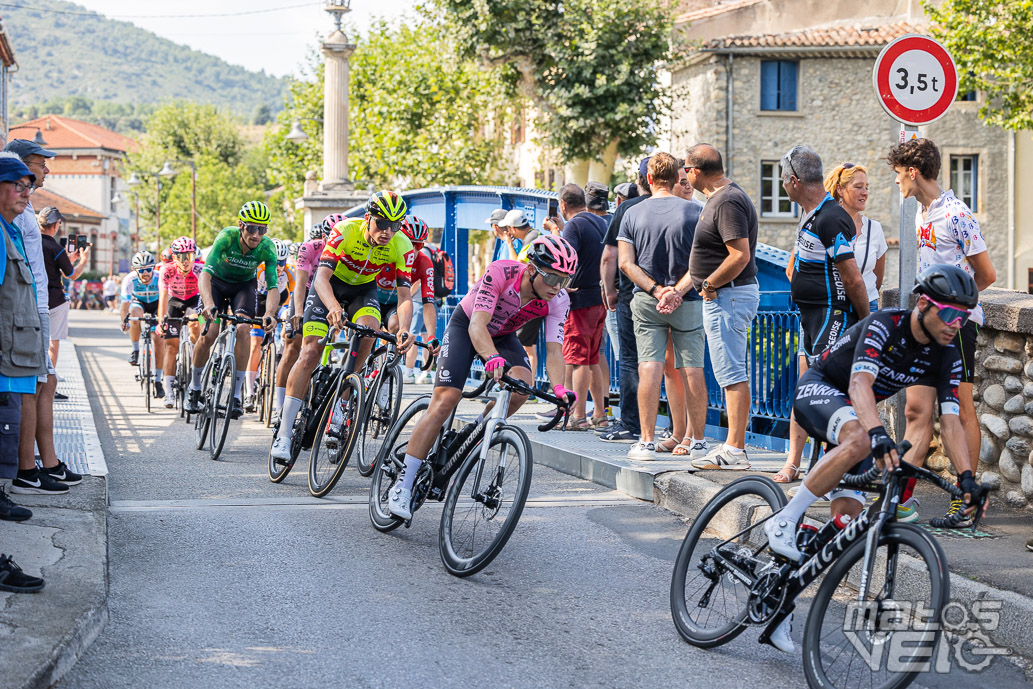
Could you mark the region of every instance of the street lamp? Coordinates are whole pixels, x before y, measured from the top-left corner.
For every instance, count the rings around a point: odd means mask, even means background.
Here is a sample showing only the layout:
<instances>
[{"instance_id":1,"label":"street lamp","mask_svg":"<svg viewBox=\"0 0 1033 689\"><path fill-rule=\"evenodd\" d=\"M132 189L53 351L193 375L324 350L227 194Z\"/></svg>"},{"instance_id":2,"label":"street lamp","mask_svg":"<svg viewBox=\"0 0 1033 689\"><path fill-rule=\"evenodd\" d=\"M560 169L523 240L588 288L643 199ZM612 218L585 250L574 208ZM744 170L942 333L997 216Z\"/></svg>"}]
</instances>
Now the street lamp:
<instances>
[{"instance_id":1,"label":"street lamp","mask_svg":"<svg viewBox=\"0 0 1033 689\"><path fill-rule=\"evenodd\" d=\"M341 23L343 15L349 12L351 0L326 0L324 8L334 19L336 26L336 31L341 31Z\"/></svg>"},{"instance_id":2,"label":"street lamp","mask_svg":"<svg viewBox=\"0 0 1033 689\"><path fill-rule=\"evenodd\" d=\"M194 162L189 160L177 160L171 161L172 162L189 165L191 169L191 225L193 242L197 243L196 224L196 166ZM163 168L158 174L167 178L173 178L179 173L170 166L170 161L166 161Z\"/></svg>"},{"instance_id":3,"label":"street lamp","mask_svg":"<svg viewBox=\"0 0 1033 689\"><path fill-rule=\"evenodd\" d=\"M43 137L40 129L37 129L33 142L41 146L46 146L47 144Z\"/></svg>"},{"instance_id":4,"label":"street lamp","mask_svg":"<svg viewBox=\"0 0 1033 689\"><path fill-rule=\"evenodd\" d=\"M323 118L307 117L303 117L292 122L291 130L284 138L298 145L309 138L309 137L305 131L301 128L300 120L309 121L324 122Z\"/></svg>"},{"instance_id":5,"label":"street lamp","mask_svg":"<svg viewBox=\"0 0 1033 689\"><path fill-rule=\"evenodd\" d=\"M161 250L160 231L160 206L161 176L168 176L169 173L174 174L167 161L164 167L158 173L141 173L146 177L154 177L157 189L155 214L157 251L159 254ZM128 185L135 188L143 183L135 170L127 181ZM136 204L137 212L137 232L139 236L139 192L137 192L137 200Z\"/></svg>"}]
</instances>

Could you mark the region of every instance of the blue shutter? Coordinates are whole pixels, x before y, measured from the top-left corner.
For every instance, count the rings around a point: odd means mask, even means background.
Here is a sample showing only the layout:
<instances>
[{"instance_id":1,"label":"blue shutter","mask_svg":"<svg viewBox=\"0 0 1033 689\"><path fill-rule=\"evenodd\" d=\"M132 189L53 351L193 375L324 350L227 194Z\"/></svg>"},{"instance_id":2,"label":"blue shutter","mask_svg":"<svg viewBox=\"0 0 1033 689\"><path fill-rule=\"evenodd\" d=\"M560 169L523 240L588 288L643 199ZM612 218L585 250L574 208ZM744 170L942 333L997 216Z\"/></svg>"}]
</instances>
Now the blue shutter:
<instances>
[{"instance_id":1,"label":"blue shutter","mask_svg":"<svg viewBox=\"0 0 1033 689\"><path fill-rule=\"evenodd\" d=\"M779 73L778 68L779 63L776 61L761 61L761 110L778 110Z\"/></svg>"},{"instance_id":2,"label":"blue shutter","mask_svg":"<svg viewBox=\"0 0 1033 689\"><path fill-rule=\"evenodd\" d=\"M782 61L778 63L779 67L779 110L788 111L797 111L797 80L798 62Z\"/></svg>"}]
</instances>

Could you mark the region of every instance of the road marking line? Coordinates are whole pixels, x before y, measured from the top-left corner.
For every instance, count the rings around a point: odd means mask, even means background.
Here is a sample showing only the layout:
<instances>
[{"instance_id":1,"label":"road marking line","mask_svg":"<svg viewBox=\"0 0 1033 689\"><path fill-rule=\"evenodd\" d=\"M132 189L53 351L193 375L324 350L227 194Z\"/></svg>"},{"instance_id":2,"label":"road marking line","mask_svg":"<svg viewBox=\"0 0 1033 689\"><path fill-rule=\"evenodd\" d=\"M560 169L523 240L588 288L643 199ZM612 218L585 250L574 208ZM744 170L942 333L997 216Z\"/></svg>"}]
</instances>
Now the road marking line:
<instances>
[{"instance_id":1,"label":"road marking line","mask_svg":"<svg viewBox=\"0 0 1033 689\"><path fill-rule=\"evenodd\" d=\"M255 498L195 500L112 500L109 505L109 512L119 512L246 507L285 508L345 509L368 506L368 497L355 497L303 498ZM528 499L525 507L530 508L630 506L649 504L632 498L615 497L565 497L544 496Z\"/></svg>"}]
</instances>

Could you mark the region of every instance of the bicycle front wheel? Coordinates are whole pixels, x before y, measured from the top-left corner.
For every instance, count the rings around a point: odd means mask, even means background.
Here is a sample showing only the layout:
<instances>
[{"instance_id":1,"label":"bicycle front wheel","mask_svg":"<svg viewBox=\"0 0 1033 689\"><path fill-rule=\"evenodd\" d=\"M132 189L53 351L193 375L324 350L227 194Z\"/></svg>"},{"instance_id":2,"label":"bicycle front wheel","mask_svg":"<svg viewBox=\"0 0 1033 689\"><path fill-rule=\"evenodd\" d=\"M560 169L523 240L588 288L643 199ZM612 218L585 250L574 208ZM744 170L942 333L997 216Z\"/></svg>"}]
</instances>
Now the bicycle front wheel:
<instances>
[{"instance_id":1,"label":"bicycle front wheel","mask_svg":"<svg viewBox=\"0 0 1033 689\"><path fill-rule=\"evenodd\" d=\"M177 363L177 379L176 392L177 404L181 418L185 417L186 411L186 400L187 392L190 381L190 366L189 335L185 332L179 348Z\"/></svg>"},{"instance_id":2,"label":"bicycle front wheel","mask_svg":"<svg viewBox=\"0 0 1033 689\"><path fill-rule=\"evenodd\" d=\"M672 618L679 633L686 642L701 648L710 648L729 642L743 632L747 625L750 588L730 572L737 571L751 578L777 567L770 551L766 549L767 540L759 522L786 504L786 497L770 479L752 476L738 479L723 489L707 503L688 531L677 556L670 589Z\"/></svg>"},{"instance_id":3,"label":"bicycle front wheel","mask_svg":"<svg viewBox=\"0 0 1033 689\"><path fill-rule=\"evenodd\" d=\"M355 373L339 379L338 386L323 410L311 449L308 475L310 493L315 497L323 497L334 488L345 468L359 434L364 398L364 385Z\"/></svg>"},{"instance_id":4,"label":"bicycle front wheel","mask_svg":"<svg viewBox=\"0 0 1033 689\"><path fill-rule=\"evenodd\" d=\"M395 481L404 469L409 438L429 407L430 397L426 396L417 399L406 408L389 430L381 451L374 464L373 479L370 486L369 505L369 513L372 525L381 532L391 531L403 523L402 519L392 514L388 507L389 492Z\"/></svg>"},{"instance_id":5,"label":"bicycle front wheel","mask_svg":"<svg viewBox=\"0 0 1033 689\"><path fill-rule=\"evenodd\" d=\"M385 370L379 381L371 389L372 399L369 400L368 414L362 426L361 441L358 448L356 467L361 476L369 476L373 471L376 461L391 426L398 414L401 402L401 373L396 365Z\"/></svg>"},{"instance_id":6,"label":"bicycle front wheel","mask_svg":"<svg viewBox=\"0 0 1033 689\"><path fill-rule=\"evenodd\" d=\"M271 427L272 423L272 414L273 402L275 394L275 381L276 359L275 345L266 348L263 364L264 368L262 378L262 400L260 408L261 419L267 428Z\"/></svg>"},{"instance_id":7,"label":"bicycle front wheel","mask_svg":"<svg viewBox=\"0 0 1033 689\"><path fill-rule=\"evenodd\" d=\"M532 472L532 455L529 441L522 431L513 427L503 426L496 429L490 440L487 456L481 460L482 439L464 461L451 483L445 501L439 533L439 550L445 569L455 576L466 577L480 571L494 559L506 544L517 524L528 496Z\"/></svg>"},{"instance_id":8,"label":"bicycle front wheel","mask_svg":"<svg viewBox=\"0 0 1033 689\"><path fill-rule=\"evenodd\" d=\"M815 597L806 621L803 640L804 669L809 686L836 689L897 689L908 686L935 654L940 634L941 613L948 600L950 586L945 555L939 543L921 527L897 522L884 526L878 542L874 566L863 600L858 593L864 564L866 538L853 544L829 569Z\"/></svg>"},{"instance_id":9,"label":"bicycle front wheel","mask_svg":"<svg viewBox=\"0 0 1033 689\"><path fill-rule=\"evenodd\" d=\"M151 349L149 340L145 340L141 354L142 358L141 365L141 376L144 392L146 412L151 413L151 399L153 391L152 382L153 377L151 359Z\"/></svg>"},{"instance_id":10,"label":"bicycle front wheel","mask_svg":"<svg viewBox=\"0 0 1033 689\"><path fill-rule=\"evenodd\" d=\"M211 435L209 439L209 448L212 461L218 459L224 446L231 419L231 413L234 402L234 387L236 370L234 357L226 354L221 363L214 391L212 403L210 410L212 422Z\"/></svg>"}]
</instances>

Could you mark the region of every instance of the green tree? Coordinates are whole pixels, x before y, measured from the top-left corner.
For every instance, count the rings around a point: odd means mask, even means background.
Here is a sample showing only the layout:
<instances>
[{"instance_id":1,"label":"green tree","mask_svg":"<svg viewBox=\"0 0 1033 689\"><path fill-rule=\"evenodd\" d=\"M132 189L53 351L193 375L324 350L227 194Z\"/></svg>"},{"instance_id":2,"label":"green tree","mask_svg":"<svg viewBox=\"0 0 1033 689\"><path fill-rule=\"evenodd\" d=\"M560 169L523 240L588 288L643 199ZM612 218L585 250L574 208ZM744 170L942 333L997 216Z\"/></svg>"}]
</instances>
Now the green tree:
<instances>
[{"instance_id":1,"label":"green tree","mask_svg":"<svg viewBox=\"0 0 1033 689\"><path fill-rule=\"evenodd\" d=\"M541 115L537 125L547 143L568 161L600 159L602 152L616 140L618 154L633 155L655 142L658 120L670 105L658 77L658 69L671 54L672 12L667 3L622 3L606 0L494 0L490 3L465 0L430 0L444 17L463 55L476 57L486 66L507 71L522 94L535 104Z\"/></svg>"},{"instance_id":2,"label":"green tree","mask_svg":"<svg viewBox=\"0 0 1033 689\"><path fill-rule=\"evenodd\" d=\"M184 103L160 107L147 121L147 132L138 150L130 153L127 172L135 172L143 183L134 190L140 196L140 231L148 241L153 242L160 180L161 248L165 248L174 237L191 234L191 170L186 161L193 161L197 168L196 197L198 243L207 246L222 227L235 224L236 211L248 200L264 200L264 180L261 173L251 161L238 128L232 119L216 111L215 107ZM178 173L174 178L158 178L157 174L167 160ZM272 231L275 235L279 228L274 224Z\"/></svg>"},{"instance_id":3,"label":"green tree","mask_svg":"<svg viewBox=\"0 0 1033 689\"><path fill-rule=\"evenodd\" d=\"M960 78L959 92L980 91L985 97L979 115L986 123L1016 130L1033 129L1033 43L1028 39L1033 25L1033 3L1029 0L947 0L939 8L926 1L924 8L934 24L932 34L945 45L955 60Z\"/></svg>"},{"instance_id":4,"label":"green tree","mask_svg":"<svg viewBox=\"0 0 1033 689\"><path fill-rule=\"evenodd\" d=\"M256 106L252 114L251 121L253 125L264 125L270 123L273 119L268 105L263 103Z\"/></svg>"}]
</instances>

